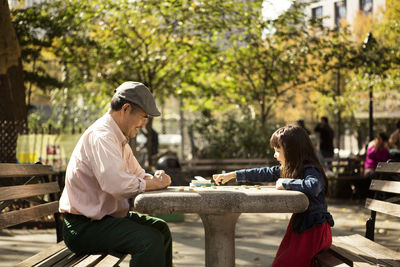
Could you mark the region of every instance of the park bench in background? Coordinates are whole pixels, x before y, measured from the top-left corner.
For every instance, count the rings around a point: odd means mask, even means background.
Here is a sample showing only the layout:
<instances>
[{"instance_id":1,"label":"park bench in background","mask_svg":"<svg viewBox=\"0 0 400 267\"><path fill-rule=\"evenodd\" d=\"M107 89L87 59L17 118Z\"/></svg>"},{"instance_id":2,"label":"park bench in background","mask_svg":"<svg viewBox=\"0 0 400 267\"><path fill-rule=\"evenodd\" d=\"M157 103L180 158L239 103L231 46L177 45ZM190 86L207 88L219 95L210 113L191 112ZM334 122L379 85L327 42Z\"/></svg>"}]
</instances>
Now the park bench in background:
<instances>
[{"instance_id":1,"label":"park bench in background","mask_svg":"<svg viewBox=\"0 0 400 267\"><path fill-rule=\"evenodd\" d=\"M16 266L113 266L117 265L124 259L125 255L119 254L87 255L77 255L68 249L62 240L61 225L61 217L58 211L58 201L60 193L60 184L63 180L57 178L50 166L38 164L16 164L0 163L0 230L9 227L35 220L48 216L54 216L57 235L57 244L29 258Z\"/></svg>"},{"instance_id":2,"label":"park bench in background","mask_svg":"<svg viewBox=\"0 0 400 267\"><path fill-rule=\"evenodd\" d=\"M245 159L235 158L230 159L193 159L186 161L182 161L181 164L182 171L187 172L195 172L193 173L204 171L209 171L213 173L216 173L224 171L228 172L241 169L261 167L268 166L272 166L273 162L272 160L263 158Z\"/></svg>"},{"instance_id":3,"label":"park bench in background","mask_svg":"<svg viewBox=\"0 0 400 267\"><path fill-rule=\"evenodd\" d=\"M333 237L333 242L331 248L318 254L316 258L319 266L400 266L400 253L385 247L375 242L374 239L376 212L378 212L391 215L400 218L400 162L390 162L388 163L379 163L376 169L376 177L382 179L374 179L371 181L370 190L374 192L374 196L366 199L365 207L371 210L371 217L366 224L366 237L357 234L348 236L339 236Z\"/></svg>"},{"instance_id":4,"label":"park bench in background","mask_svg":"<svg viewBox=\"0 0 400 267\"><path fill-rule=\"evenodd\" d=\"M347 158L327 158L326 161L327 164L332 171L334 175L328 176L329 182L329 196L340 198L365 198L366 194L368 190L369 183L369 179L365 179L363 174L364 170L364 159L359 157L351 157Z\"/></svg>"}]
</instances>

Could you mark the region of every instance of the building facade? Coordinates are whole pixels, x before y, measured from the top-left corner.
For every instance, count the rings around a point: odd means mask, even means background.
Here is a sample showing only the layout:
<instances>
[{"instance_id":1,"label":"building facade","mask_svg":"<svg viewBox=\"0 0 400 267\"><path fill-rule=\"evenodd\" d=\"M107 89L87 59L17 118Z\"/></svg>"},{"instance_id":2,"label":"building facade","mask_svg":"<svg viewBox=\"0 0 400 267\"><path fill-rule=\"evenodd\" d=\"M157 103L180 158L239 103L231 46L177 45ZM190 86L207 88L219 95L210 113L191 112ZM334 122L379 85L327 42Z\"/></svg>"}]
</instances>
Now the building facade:
<instances>
[{"instance_id":1,"label":"building facade","mask_svg":"<svg viewBox=\"0 0 400 267\"><path fill-rule=\"evenodd\" d=\"M385 0L321 0L313 3L307 8L306 13L309 17L314 18L323 18L323 25L329 27L336 27L340 26L341 21L344 20L352 26L357 16L361 12L365 14L365 15L376 14L385 9ZM312 1L306 0L297 0L300 2L310 2Z\"/></svg>"}]
</instances>

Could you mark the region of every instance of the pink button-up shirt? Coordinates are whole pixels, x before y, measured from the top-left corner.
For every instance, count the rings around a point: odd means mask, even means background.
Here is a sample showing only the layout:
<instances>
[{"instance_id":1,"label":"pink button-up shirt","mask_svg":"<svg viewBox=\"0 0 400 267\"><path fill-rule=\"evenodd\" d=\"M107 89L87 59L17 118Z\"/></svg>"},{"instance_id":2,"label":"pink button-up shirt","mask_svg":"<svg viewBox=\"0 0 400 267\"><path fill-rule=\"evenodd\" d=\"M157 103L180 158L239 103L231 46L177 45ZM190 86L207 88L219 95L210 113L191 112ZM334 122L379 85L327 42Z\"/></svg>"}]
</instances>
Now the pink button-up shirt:
<instances>
[{"instance_id":1,"label":"pink button-up shirt","mask_svg":"<svg viewBox=\"0 0 400 267\"><path fill-rule=\"evenodd\" d=\"M140 166L127 142L127 138L123 134L111 115L107 113L86 130L80 139L73 152L66 171L65 186L59 203L59 211L64 212L83 215L94 220L98 220L102 218L106 215L110 215L116 217L124 217L127 213L129 209L128 198L144 191L146 186L144 178L146 174L144 169Z\"/></svg>"}]
</instances>

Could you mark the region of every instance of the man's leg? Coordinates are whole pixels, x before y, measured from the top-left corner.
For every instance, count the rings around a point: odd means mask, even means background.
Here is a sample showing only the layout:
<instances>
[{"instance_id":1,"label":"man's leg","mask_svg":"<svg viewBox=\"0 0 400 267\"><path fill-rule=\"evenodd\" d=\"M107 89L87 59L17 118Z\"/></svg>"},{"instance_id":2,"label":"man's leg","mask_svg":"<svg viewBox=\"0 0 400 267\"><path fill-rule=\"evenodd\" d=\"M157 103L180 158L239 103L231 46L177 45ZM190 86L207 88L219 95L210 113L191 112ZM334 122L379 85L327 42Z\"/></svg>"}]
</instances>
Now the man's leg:
<instances>
[{"instance_id":1,"label":"man's leg","mask_svg":"<svg viewBox=\"0 0 400 267\"><path fill-rule=\"evenodd\" d=\"M130 212L128 216L129 219L137 222L143 225L146 225L156 229L162 234L164 242L165 260L166 267L172 267L172 236L169 228L167 224L164 220L157 218L149 216L138 214L134 212Z\"/></svg>"},{"instance_id":2,"label":"man's leg","mask_svg":"<svg viewBox=\"0 0 400 267\"><path fill-rule=\"evenodd\" d=\"M93 221L82 216L69 216L64 222L64 238L66 243L70 249L77 253L85 253L118 252L132 254L131 265L138 266L164 266L168 267L172 266L172 238L167 224L162 220L148 216L131 213L125 218L116 218L108 216L98 221Z\"/></svg>"}]
</instances>

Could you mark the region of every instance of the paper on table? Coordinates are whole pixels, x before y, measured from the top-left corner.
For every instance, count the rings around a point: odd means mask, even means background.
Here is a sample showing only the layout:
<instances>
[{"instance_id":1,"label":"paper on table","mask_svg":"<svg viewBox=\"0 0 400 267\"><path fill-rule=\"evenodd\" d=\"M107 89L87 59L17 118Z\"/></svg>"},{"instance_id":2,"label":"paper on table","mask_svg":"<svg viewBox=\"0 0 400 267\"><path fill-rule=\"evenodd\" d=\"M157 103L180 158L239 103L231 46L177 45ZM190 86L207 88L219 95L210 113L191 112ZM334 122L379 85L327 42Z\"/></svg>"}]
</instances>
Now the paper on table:
<instances>
[{"instance_id":1,"label":"paper on table","mask_svg":"<svg viewBox=\"0 0 400 267\"><path fill-rule=\"evenodd\" d=\"M199 181L208 181L206 179L201 176L194 176L195 179Z\"/></svg>"}]
</instances>

